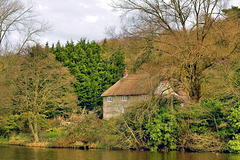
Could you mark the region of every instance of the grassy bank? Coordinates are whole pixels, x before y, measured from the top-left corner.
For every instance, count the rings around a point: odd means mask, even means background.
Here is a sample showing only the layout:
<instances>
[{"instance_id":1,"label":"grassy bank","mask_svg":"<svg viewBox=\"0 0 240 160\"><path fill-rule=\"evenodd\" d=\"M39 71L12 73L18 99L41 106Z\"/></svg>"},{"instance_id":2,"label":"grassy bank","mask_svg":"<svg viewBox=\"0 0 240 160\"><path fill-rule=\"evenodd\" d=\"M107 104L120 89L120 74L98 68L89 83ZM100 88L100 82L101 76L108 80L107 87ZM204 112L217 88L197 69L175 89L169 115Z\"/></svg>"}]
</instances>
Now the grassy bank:
<instances>
[{"instance_id":1,"label":"grassy bank","mask_svg":"<svg viewBox=\"0 0 240 160\"><path fill-rule=\"evenodd\" d=\"M0 144L3 145L12 145L29 147L33 147L52 148L65 148L84 149L106 149L106 146L94 143L85 143L81 141L76 141L74 142L64 138L60 129L58 130L60 131L51 132L47 131L40 133L40 142L36 142L32 141L34 140L32 136L31 135L27 133L23 134L15 135L8 138L1 137L0 140Z\"/></svg>"}]
</instances>

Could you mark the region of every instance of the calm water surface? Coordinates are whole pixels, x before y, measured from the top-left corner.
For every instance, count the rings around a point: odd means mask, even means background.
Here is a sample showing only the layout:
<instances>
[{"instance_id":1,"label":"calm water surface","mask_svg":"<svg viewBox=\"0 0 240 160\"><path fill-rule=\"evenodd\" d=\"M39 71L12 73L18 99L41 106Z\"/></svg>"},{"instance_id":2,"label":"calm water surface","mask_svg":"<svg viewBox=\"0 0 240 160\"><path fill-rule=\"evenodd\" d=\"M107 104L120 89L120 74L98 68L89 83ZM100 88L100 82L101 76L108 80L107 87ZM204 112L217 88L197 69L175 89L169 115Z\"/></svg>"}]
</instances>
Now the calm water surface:
<instances>
[{"instance_id":1,"label":"calm water surface","mask_svg":"<svg viewBox=\"0 0 240 160\"><path fill-rule=\"evenodd\" d=\"M226 154L204 153L188 153L172 152L164 153L152 152L130 151L116 151L94 150L87 150L89 151L83 150L61 149L54 149L36 148L32 148L13 146L0 146L0 160L240 160L240 155L236 154Z\"/></svg>"}]
</instances>

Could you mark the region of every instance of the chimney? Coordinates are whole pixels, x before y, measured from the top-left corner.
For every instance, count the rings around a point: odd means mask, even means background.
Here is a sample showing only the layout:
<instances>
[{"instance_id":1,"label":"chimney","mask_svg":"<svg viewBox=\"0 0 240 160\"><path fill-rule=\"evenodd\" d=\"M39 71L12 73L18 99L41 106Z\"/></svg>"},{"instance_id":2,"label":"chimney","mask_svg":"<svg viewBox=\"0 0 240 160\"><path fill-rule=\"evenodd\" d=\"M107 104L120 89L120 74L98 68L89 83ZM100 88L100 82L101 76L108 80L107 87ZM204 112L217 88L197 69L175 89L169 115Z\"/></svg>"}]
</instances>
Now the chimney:
<instances>
[{"instance_id":1,"label":"chimney","mask_svg":"<svg viewBox=\"0 0 240 160\"><path fill-rule=\"evenodd\" d=\"M168 83L167 77L165 77L163 82L166 84Z\"/></svg>"},{"instance_id":2,"label":"chimney","mask_svg":"<svg viewBox=\"0 0 240 160\"><path fill-rule=\"evenodd\" d=\"M128 75L128 71L126 66L125 69L124 73L123 78L126 78Z\"/></svg>"}]
</instances>

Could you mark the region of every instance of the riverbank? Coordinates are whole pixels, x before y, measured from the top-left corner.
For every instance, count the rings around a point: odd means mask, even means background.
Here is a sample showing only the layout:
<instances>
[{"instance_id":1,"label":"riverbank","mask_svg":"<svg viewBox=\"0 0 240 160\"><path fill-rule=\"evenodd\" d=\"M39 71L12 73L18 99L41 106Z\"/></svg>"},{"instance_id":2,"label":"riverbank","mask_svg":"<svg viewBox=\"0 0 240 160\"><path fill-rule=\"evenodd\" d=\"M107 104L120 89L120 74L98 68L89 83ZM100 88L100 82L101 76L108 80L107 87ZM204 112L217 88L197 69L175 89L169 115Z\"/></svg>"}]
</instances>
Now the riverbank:
<instances>
[{"instance_id":1,"label":"riverbank","mask_svg":"<svg viewBox=\"0 0 240 160\"><path fill-rule=\"evenodd\" d=\"M65 148L80 149L84 150L93 149L106 149L108 148L101 145L99 145L92 143L94 144L84 144L84 143L80 141L76 141L76 142L72 144L60 145L53 145L53 143L47 142L29 142L29 139L21 139L14 137L7 139L1 139L0 141L0 145L20 146L29 147L33 147L50 148Z\"/></svg>"},{"instance_id":2,"label":"riverbank","mask_svg":"<svg viewBox=\"0 0 240 160\"><path fill-rule=\"evenodd\" d=\"M32 147L39 147L48 148L48 144L50 143L47 142L36 142L38 143L33 142L29 143L22 139L16 140L12 139L8 140L9 139L2 140L1 138L0 145L12 145L17 146Z\"/></svg>"},{"instance_id":3,"label":"riverbank","mask_svg":"<svg viewBox=\"0 0 240 160\"><path fill-rule=\"evenodd\" d=\"M39 143L33 143L36 139L27 128L21 128L2 137L7 138L2 140L2 143L14 145L43 147L46 148L67 148L94 149L98 148L105 149L132 150L163 151L209 152L225 152L240 153L240 139L238 125L240 121L238 116L240 112L239 106L225 106L220 101L204 99L201 104L182 107L180 107L175 100L173 107L169 106L170 99L159 99L154 99L148 102L130 108L122 115L113 119L109 120L100 119L96 112L89 112L78 115L73 115L67 119L49 119L39 130L38 135Z\"/></svg>"}]
</instances>

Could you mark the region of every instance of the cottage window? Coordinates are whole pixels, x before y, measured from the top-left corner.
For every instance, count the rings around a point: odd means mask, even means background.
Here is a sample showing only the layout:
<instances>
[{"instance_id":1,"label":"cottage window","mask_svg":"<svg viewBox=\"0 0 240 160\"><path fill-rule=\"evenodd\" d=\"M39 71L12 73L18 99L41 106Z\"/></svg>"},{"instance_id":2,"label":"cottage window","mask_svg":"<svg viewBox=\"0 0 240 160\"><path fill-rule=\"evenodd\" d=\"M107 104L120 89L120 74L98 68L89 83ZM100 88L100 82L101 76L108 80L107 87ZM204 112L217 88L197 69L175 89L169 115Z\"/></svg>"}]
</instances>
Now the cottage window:
<instances>
[{"instance_id":1,"label":"cottage window","mask_svg":"<svg viewBox=\"0 0 240 160\"><path fill-rule=\"evenodd\" d=\"M107 102L112 102L112 97L107 97Z\"/></svg>"},{"instance_id":2,"label":"cottage window","mask_svg":"<svg viewBox=\"0 0 240 160\"><path fill-rule=\"evenodd\" d=\"M127 96L122 96L122 101L127 101Z\"/></svg>"}]
</instances>

